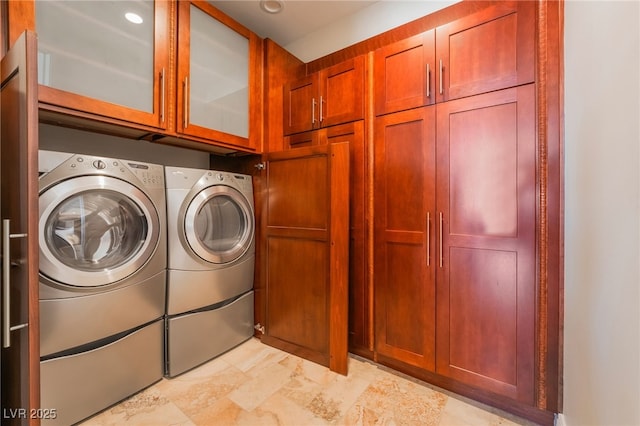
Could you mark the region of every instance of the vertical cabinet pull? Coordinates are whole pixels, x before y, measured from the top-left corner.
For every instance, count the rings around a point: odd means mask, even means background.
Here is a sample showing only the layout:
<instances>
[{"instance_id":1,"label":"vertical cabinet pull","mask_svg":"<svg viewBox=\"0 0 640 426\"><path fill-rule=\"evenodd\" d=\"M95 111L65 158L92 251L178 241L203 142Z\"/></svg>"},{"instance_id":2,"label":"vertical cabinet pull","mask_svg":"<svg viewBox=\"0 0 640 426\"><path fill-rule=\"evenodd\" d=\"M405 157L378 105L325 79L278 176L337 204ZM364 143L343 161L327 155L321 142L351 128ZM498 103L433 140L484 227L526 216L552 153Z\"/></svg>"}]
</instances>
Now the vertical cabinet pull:
<instances>
[{"instance_id":1,"label":"vertical cabinet pull","mask_svg":"<svg viewBox=\"0 0 640 426\"><path fill-rule=\"evenodd\" d=\"M188 117L188 109L189 105L188 102L189 88L188 77L185 77L183 87L184 85L184 93L183 98L184 106L183 104L184 109L183 114L183 128L186 129L188 125L189 120Z\"/></svg>"},{"instance_id":2,"label":"vertical cabinet pull","mask_svg":"<svg viewBox=\"0 0 640 426\"><path fill-rule=\"evenodd\" d=\"M10 325L11 317L10 313L11 309L10 272L11 263L10 260L10 239L15 238L27 238L27 233L17 234L10 234L10 219L4 219L2 225L2 281L3 303L2 347L7 348L11 346L11 332L17 330L27 327L28 323L12 326Z\"/></svg>"},{"instance_id":3,"label":"vertical cabinet pull","mask_svg":"<svg viewBox=\"0 0 640 426\"><path fill-rule=\"evenodd\" d=\"M430 214L431 213L427 212L426 221L426 232L427 236L426 243L427 246L426 251L426 257L427 257L426 261L426 265L430 267Z\"/></svg>"},{"instance_id":4,"label":"vertical cabinet pull","mask_svg":"<svg viewBox=\"0 0 640 426\"><path fill-rule=\"evenodd\" d=\"M443 214L441 211L439 214L439 267L442 268L443 266Z\"/></svg>"},{"instance_id":5,"label":"vertical cabinet pull","mask_svg":"<svg viewBox=\"0 0 640 426\"><path fill-rule=\"evenodd\" d=\"M443 92L443 62L441 58L439 61L439 92L442 96Z\"/></svg>"},{"instance_id":6,"label":"vertical cabinet pull","mask_svg":"<svg viewBox=\"0 0 640 426\"><path fill-rule=\"evenodd\" d=\"M324 104L323 96L320 96L319 109L319 123L321 124L323 121L323 102Z\"/></svg>"},{"instance_id":7,"label":"vertical cabinet pull","mask_svg":"<svg viewBox=\"0 0 640 426\"><path fill-rule=\"evenodd\" d=\"M160 115L161 123L165 123L165 68L162 68L160 75L160 83L161 81L160 90Z\"/></svg>"},{"instance_id":8,"label":"vertical cabinet pull","mask_svg":"<svg viewBox=\"0 0 640 426\"><path fill-rule=\"evenodd\" d=\"M315 98L316 97L312 98L312 127L314 126L316 122L315 113L316 106L317 102L316 102Z\"/></svg>"},{"instance_id":9,"label":"vertical cabinet pull","mask_svg":"<svg viewBox=\"0 0 640 426\"><path fill-rule=\"evenodd\" d=\"M427 63L426 68L426 94L427 98L430 98L430 65L431 64Z\"/></svg>"}]
</instances>

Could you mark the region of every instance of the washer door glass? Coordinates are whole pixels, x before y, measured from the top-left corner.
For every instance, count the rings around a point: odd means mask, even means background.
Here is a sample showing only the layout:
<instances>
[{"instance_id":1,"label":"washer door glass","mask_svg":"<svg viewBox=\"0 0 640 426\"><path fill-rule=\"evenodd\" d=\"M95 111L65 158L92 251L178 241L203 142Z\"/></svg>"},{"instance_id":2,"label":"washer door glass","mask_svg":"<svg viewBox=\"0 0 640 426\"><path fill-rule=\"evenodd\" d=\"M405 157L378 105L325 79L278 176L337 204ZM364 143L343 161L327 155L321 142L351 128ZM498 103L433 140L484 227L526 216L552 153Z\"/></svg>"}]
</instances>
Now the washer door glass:
<instances>
[{"instance_id":1,"label":"washer door glass","mask_svg":"<svg viewBox=\"0 0 640 426\"><path fill-rule=\"evenodd\" d=\"M122 194L107 190L80 193L69 198L56 207L45 223L45 239L52 254L62 263L72 268L87 271L97 271L118 268L132 259L140 249L148 234L147 222L141 209L131 200Z\"/></svg>"},{"instance_id":2,"label":"washer door glass","mask_svg":"<svg viewBox=\"0 0 640 426\"><path fill-rule=\"evenodd\" d=\"M102 176L85 176L65 181L46 190L40 196L40 273L60 283L80 287L91 287L112 284L138 271L147 261L155 250L159 239L160 225L158 213L149 198L135 186L118 179Z\"/></svg>"},{"instance_id":3,"label":"washer door glass","mask_svg":"<svg viewBox=\"0 0 640 426\"><path fill-rule=\"evenodd\" d=\"M185 217L185 235L190 246L197 255L208 262L217 263L225 263L235 260L246 252L253 240L253 216L250 204L242 194L233 188L221 185L207 188L199 193L192 201L187 210Z\"/></svg>"}]
</instances>

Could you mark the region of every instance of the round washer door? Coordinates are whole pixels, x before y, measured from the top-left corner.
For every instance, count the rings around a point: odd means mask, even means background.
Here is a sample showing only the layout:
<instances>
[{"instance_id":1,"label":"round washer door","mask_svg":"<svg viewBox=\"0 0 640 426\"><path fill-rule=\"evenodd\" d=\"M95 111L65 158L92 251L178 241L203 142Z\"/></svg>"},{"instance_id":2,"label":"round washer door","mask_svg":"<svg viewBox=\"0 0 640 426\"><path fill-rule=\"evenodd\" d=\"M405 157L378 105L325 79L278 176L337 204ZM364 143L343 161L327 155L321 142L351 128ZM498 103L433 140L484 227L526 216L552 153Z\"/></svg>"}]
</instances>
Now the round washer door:
<instances>
[{"instance_id":1,"label":"round washer door","mask_svg":"<svg viewBox=\"0 0 640 426\"><path fill-rule=\"evenodd\" d=\"M160 236L160 222L158 212L149 198L137 187L121 180L105 176L83 176L64 181L47 189L39 196L40 273L60 283L78 287L97 287L111 284L123 279L139 270L154 253Z\"/></svg>"},{"instance_id":2,"label":"round washer door","mask_svg":"<svg viewBox=\"0 0 640 426\"><path fill-rule=\"evenodd\" d=\"M231 187L223 185L209 186L198 193L191 201L185 212L184 232L187 242L194 253L207 262L218 264L231 262L243 255L251 245L254 233L253 210L248 200L238 191Z\"/></svg>"}]
</instances>

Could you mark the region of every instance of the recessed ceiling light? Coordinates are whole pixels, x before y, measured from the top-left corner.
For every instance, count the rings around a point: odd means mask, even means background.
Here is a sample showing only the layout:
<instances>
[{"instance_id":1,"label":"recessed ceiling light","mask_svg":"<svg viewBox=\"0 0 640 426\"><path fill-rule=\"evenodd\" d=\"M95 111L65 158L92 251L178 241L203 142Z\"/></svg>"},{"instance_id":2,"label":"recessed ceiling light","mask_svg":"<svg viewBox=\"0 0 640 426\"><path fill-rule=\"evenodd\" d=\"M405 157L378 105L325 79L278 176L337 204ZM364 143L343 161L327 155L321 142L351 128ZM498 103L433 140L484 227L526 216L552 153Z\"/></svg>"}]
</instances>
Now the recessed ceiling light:
<instances>
[{"instance_id":1,"label":"recessed ceiling light","mask_svg":"<svg viewBox=\"0 0 640 426\"><path fill-rule=\"evenodd\" d=\"M275 14L280 12L283 10L284 6L284 1L280 0L261 0L260 3L260 7L266 12L271 14Z\"/></svg>"},{"instance_id":2,"label":"recessed ceiling light","mask_svg":"<svg viewBox=\"0 0 640 426\"><path fill-rule=\"evenodd\" d=\"M127 12L126 14L125 12L125 18L129 21L135 24L141 24L143 21L142 17L135 13L131 12Z\"/></svg>"}]
</instances>

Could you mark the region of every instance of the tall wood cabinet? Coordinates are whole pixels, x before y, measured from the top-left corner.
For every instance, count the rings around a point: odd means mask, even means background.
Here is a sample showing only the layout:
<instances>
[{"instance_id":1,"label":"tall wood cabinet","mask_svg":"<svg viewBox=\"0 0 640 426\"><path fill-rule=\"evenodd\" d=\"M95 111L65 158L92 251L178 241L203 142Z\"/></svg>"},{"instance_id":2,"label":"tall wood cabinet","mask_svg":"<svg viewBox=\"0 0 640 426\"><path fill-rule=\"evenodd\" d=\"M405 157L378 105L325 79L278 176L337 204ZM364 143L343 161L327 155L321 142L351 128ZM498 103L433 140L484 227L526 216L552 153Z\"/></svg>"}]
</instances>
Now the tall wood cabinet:
<instances>
[{"instance_id":1,"label":"tall wood cabinet","mask_svg":"<svg viewBox=\"0 0 640 426\"><path fill-rule=\"evenodd\" d=\"M436 245L436 373L464 383L529 404L533 404L533 373L534 369L536 258L535 240L536 218L536 131L534 86L531 84L442 103L437 106L436 151L436 224L433 235Z\"/></svg>"},{"instance_id":2,"label":"tall wood cabinet","mask_svg":"<svg viewBox=\"0 0 640 426\"><path fill-rule=\"evenodd\" d=\"M396 113L377 118L375 124L375 151L374 264L373 274L375 286L375 347L377 354L399 360L430 371L435 369L436 308L435 274L437 261L435 229L437 223L435 201L436 188L435 175L435 107L430 106Z\"/></svg>"},{"instance_id":3,"label":"tall wood cabinet","mask_svg":"<svg viewBox=\"0 0 640 426\"><path fill-rule=\"evenodd\" d=\"M536 4L532 2L504 2L489 6L462 18L408 38L387 45L374 51L373 95L374 115L374 258L373 271L375 338L375 359L441 385L473 393L481 390L487 401L515 401L523 407L536 405L537 319L538 293L537 210L540 187L537 180L538 144L535 72Z\"/></svg>"}]
</instances>

